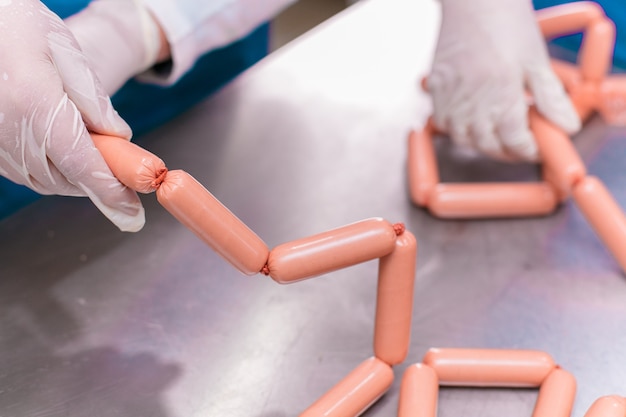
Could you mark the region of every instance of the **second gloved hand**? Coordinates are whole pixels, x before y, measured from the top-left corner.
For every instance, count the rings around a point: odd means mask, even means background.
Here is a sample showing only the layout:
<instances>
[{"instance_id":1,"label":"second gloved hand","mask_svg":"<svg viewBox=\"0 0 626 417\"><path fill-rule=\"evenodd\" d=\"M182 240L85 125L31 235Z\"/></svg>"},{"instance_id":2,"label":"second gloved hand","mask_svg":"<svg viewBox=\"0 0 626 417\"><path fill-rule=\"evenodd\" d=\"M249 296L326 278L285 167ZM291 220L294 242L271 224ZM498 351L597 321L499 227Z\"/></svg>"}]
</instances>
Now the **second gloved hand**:
<instances>
[{"instance_id":1,"label":"second gloved hand","mask_svg":"<svg viewBox=\"0 0 626 417\"><path fill-rule=\"evenodd\" d=\"M436 126L448 132L455 143L474 148L496 159L537 161L539 157L536 144L528 127L528 102L524 91L529 92L535 105L541 114L570 134L580 130L580 120L560 82L551 69L546 46L538 27L530 0L474 0L442 0L442 23L431 74L428 78L427 87L432 95L434 108L433 119Z\"/></svg>"},{"instance_id":2,"label":"second gloved hand","mask_svg":"<svg viewBox=\"0 0 626 417\"><path fill-rule=\"evenodd\" d=\"M144 211L136 193L120 184L111 172L90 138L88 131L128 138L132 135L130 128L115 112L108 97L90 68L75 39L60 18L53 13L38 0L0 1L0 25L2 36L0 40L0 154L0 174L41 194L55 194L71 196L87 196L120 230L137 231L144 225Z\"/></svg>"}]
</instances>

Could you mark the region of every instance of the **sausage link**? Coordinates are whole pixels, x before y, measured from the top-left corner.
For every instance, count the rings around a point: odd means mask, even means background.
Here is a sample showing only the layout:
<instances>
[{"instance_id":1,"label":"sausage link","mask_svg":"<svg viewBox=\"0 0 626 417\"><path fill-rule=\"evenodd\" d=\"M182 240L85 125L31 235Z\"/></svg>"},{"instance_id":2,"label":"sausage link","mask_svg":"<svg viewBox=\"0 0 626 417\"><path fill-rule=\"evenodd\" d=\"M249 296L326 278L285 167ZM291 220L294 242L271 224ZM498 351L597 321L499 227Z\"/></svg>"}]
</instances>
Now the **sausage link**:
<instances>
[{"instance_id":1,"label":"sausage link","mask_svg":"<svg viewBox=\"0 0 626 417\"><path fill-rule=\"evenodd\" d=\"M459 184L451 183L439 184L432 190L428 207L432 214L441 218L481 218L531 216L541 216L553 212L557 204L556 194L551 186L546 183L512 183L489 183Z\"/></svg>"},{"instance_id":2,"label":"sausage link","mask_svg":"<svg viewBox=\"0 0 626 417\"><path fill-rule=\"evenodd\" d=\"M397 417L435 417L437 409L439 386L439 382L436 372L430 367L421 363L409 366L404 373L401 383L398 411Z\"/></svg>"},{"instance_id":3,"label":"sausage link","mask_svg":"<svg viewBox=\"0 0 626 417\"><path fill-rule=\"evenodd\" d=\"M410 195L415 204L422 207L427 205L430 192L439 181L438 169L433 142L432 131L428 126L420 131L412 131L409 136L408 141L408 178Z\"/></svg>"},{"instance_id":4,"label":"sausage link","mask_svg":"<svg viewBox=\"0 0 626 417\"><path fill-rule=\"evenodd\" d=\"M157 190L157 199L174 217L191 230L221 256L237 269L245 274L250 275L258 273L266 263L269 253L267 245L252 231L188 173L178 170L168 172L163 183Z\"/></svg>"},{"instance_id":5,"label":"sausage link","mask_svg":"<svg viewBox=\"0 0 626 417\"><path fill-rule=\"evenodd\" d=\"M544 36L549 38L582 32L586 28L594 22L605 17L603 9L596 3L589 1L582 1L573 3L560 5L547 8L536 11L536 15L541 32Z\"/></svg>"},{"instance_id":6,"label":"sausage link","mask_svg":"<svg viewBox=\"0 0 626 417\"><path fill-rule=\"evenodd\" d=\"M626 417L626 399L623 398L616 395L602 396L594 402L584 416L585 417Z\"/></svg>"},{"instance_id":7,"label":"sausage link","mask_svg":"<svg viewBox=\"0 0 626 417\"><path fill-rule=\"evenodd\" d=\"M160 184L167 169L160 158L128 140L112 136L100 135L96 133L91 133L91 138L109 167L117 179L123 184L129 188L138 192L147 194L155 191Z\"/></svg>"},{"instance_id":8,"label":"sausage link","mask_svg":"<svg viewBox=\"0 0 626 417\"><path fill-rule=\"evenodd\" d=\"M595 177L590 176L586 178L574 188L573 196L577 205L585 217L620 265L622 270L626 271L626 218L621 208L606 188L602 182Z\"/></svg>"},{"instance_id":9,"label":"sausage link","mask_svg":"<svg viewBox=\"0 0 626 417\"><path fill-rule=\"evenodd\" d=\"M556 368L545 379L540 388L532 417L570 417L572 410L576 392L576 381L572 374L560 368Z\"/></svg>"},{"instance_id":10,"label":"sausage link","mask_svg":"<svg viewBox=\"0 0 626 417\"><path fill-rule=\"evenodd\" d=\"M410 232L406 231L396 239L395 250L389 254L380 258L379 267L376 310L374 336L374 348L375 356L390 365L398 364L404 361L408 353L411 331L411 324L417 250L417 243L415 237Z\"/></svg>"},{"instance_id":11,"label":"sausage link","mask_svg":"<svg viewBox=\"0 0 626 417\"><path fill-rule=\"evenodd\" d=\"M530 127L534 135L544 167L551 173L555 182L552 184L558 191L559 195L569 195L573 186L586 175L586 169L579 155L567 135L540 115L535 109L531 109L529 113L530 121Z\"/></svg>"},{"instance_id":12,"label":"sausage link","mask_svg":"<svg viewBox=\"0 0 626 417\"><path fill-rule=\"evenodd\" d=\"M356 417L361 415L387 391L391 385L394 377L392 367L373 356L363 362L300 415L299 417Z\"/></svg>"},{"instance_id":13,"label":"sausage link","mask_svg":"<svg viewBox=\"0 0 626 417\"><path fill-rule=\"evenodd\" d=\"M432 348L426 354L423 359L423 363L433 368L438 375L441 385L472 386L484 386L535 387L541 385L544 380L555 367L554 361L549 355L541 351L525 350L490 349L471 349L449 348L444 349Z\"/></svg>"},{"instance_id":14,"label":"sausage link","mask_svg":"<svg viewBox=\"0 0 626 417\"><path fill-rule=\"evenodd\" d=\"M279 283L290 283L323 274L387 255L395 248L396 234L393 225L383 219L377 218L364 220L306 238L282 244L271 250L268 261L269 276Z\"/></svg>"},{"instance_id":15,"label":"sausage link","mask_svg":"<svg viewBox=\"0 0 626 417\"><path fill-rule=\"evenodd\" d=\"M600 83L607 75L611 67L615 43L615 24L610 20L606 18L592 24L584 34L578 60L583 80L595 83Z\"/></svg>"}]
</instances>

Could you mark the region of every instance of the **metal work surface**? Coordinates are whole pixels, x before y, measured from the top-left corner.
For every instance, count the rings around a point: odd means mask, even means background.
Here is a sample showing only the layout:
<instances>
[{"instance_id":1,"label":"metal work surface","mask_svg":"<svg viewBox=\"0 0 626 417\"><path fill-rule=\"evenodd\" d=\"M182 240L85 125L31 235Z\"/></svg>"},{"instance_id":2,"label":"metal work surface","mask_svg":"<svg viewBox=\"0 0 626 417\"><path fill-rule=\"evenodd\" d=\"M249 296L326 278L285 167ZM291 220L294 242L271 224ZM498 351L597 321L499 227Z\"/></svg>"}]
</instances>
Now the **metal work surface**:
<instances>
[{"instance_id":1,"label":"metal work surface","mask_svg":"<svg viewBox=\"0 0 626 417\"><path fill-rule=\"evenodd\" d=\"M411 126L420 123L429 110L428 99L418 91L419 78L427 72L439 21L439 11L435 0L370 0L353 7L257 65L225 89L175 121L140 139L141 144L165 160L169 167L189 171L271 247L373 216L404 223L417 236L419 247L411 348L407 362L395 368L396 380L388 393L364 415L368 417L395 416L402 371L432 347L526 348L544 350L578 379L578 393L572 416L581 417L598 396L626 393L626 279L572 202L565 203L555 214L544 218L483 221L440 221L410 203L406 186L406 137ZM141 233L121 234L84 199L47 197L0 223L0 417L201 417L294 417L372 353L377 261L371 262L284 287L261 275L246 277L231 267L158 205L154 195L144 195L147 223ZM626 130L607 127L594 118L574 140L592 174L599 176L626 208ZM530 389L444 389L440 395L439 416L530 416L538 391ZM445 179L532 179L537 167L504 165L473 159L452 150L442 141L439 148Z\"/></svg>"}]
</instances>

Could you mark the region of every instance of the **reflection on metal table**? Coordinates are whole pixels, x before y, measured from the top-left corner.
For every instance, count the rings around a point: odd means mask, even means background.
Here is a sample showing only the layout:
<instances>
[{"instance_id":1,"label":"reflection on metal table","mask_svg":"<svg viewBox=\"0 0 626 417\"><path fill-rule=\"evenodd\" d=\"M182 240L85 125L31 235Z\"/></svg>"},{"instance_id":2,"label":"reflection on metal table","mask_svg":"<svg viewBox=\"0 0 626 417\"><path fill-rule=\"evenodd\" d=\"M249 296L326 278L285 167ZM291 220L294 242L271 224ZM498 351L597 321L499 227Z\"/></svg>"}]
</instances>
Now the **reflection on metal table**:
<instances>
[{"instance_id":1,"label":"reflection on metal table","mask_svg":"<svg viewBox=\"0 0 626 417\"><path fill-rule=\"evenodd\" d=\"M187 170L271 246L374 216L403 223L417 236L419 248L411 347L407 361L395 369L396 379L389 392L367 412L366 416L388 416L396 414L400 378L407 365L419 361L429 347L522 348L544 350L577 378L579 388L572 416L581 417L595 399L608 394L625 394L626 363L626 282L617 264L570 201L552 215L534 219L442 221L411 205L406 186L406 136L430 112L428 99L419 91L419 81L428 69L439 22L439 10L435 0L367 0L352 7L261 62L230 85L183 116L141 139L140 144L165 160L169 167ZM84 199L46 197L0 224L0 416L294 417L372 353L377 262L371 262L284 287L261 275L247 277L236 271L158 205L153 195L145 195L147 226L137 234L121 234ZM619 172L626 153L626 132L593 119L573 140L592 174L603 180L622 206L626 206L626 177ZM470 414L529 416L537 390L447 389L440 393L439 416ZM438 149L443 179L516 181L536 177L536 166L508 166L460 154L442 142Z\"/></svg>"}]
</instances>

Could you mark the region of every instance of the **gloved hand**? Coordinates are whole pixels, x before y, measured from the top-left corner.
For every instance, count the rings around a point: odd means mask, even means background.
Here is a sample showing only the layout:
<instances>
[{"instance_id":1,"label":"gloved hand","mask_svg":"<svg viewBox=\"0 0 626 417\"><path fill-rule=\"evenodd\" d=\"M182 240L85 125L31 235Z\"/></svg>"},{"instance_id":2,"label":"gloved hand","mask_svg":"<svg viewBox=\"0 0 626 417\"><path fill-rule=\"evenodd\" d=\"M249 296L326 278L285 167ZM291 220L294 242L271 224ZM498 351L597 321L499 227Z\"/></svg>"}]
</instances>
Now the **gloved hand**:
<instances>
[{"instance_id":1,"label":"gloved hand","mask_svg":"<svg viewBox=\"0 0 626 417\"><path fill-rule=\"evenodd\" d=\"M167 58L169 54L168 45L164 34L155 20L140 0L95 0L80 12L66 19L65 22L72 32L101 82L106 92L112 95L129 79L151 67L156 63Z\"/></svg>"},{"instance_id":2,"label":"gloved hand","mask_svg":"<svg viewBox=\"0 0 626 417\"><path fill-rule=\"evenodd\" d=\"M93 144L87 130L127 138L131 137L131 130L113 109L108 96L103 90L72 35L60 18L50 11L39 0L0 1L0 55L2 59L0 65L0 174L41 194L56 194L72 196L87 196L120 230L137 231L144 225L144 211L136 194L118 182Z\"/></svg>"},{"instance_id":3,"label":"gloved hand","mask_svg":"<svg viewBox=\"0 0 626 417\"><path fill-rule=\"evenodd\" d=\"M496 159L537 161L538 157L537 147L528 126L528 99L524 92L529 91L532 100L541 114L571 135L580 129L581 122L560 81L552 71L546 46L538 27L530 0L442 0L442 22L431 74L427 77L427 87L433 98L433 119L435 126L446 131L456 144L472 147Z\"/></svg>"}]
</instances>

